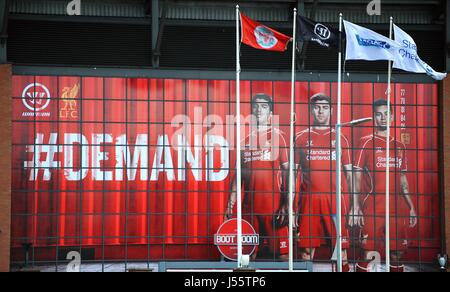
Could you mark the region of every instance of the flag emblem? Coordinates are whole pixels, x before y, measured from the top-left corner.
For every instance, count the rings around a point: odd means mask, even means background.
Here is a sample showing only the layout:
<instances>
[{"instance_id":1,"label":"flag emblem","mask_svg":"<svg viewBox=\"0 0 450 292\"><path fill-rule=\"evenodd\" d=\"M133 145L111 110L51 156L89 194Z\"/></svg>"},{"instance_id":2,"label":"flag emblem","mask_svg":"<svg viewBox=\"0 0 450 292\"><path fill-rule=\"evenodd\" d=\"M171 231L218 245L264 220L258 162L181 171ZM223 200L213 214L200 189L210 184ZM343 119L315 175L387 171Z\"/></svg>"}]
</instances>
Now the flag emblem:
<instances>
[{"instance_id":1,"label":"flag emblem","mask_svg":"<svg viewBox=\"0 0 450 292\"><path fill-rule=\"evenodd\" d=\"M359 45L362 46L371 47L369 46L376 47L383 49L390 49L391 47L387 42L374 39L367 39L363 38L359 35L356 35L357 40Z\"/></svg>"},{"instance_id":2,"label":"flag emblem","mask_svg":"<svg viewBox=\"0 0 450 292\"><path fill-rule=\"evenodd\" d=\"M266 49L270 49L274 47L277 43L278 41L276 37L274 35L272 31L263 26L257 26L255 30L254 29L254 34L257 42L262 48Z\"/></svg>"},{"instance_id":3,"label":"flag emblem","mask_svg":"<svg viewBox=\"0 0 450 292\"><path fill-rule=\"evenodd\" d=\"M323 40L327 40L330 38L331 34L330 30L325 26L322 24L318 23L315 25L314 32L317 36Z\"/></svg>"}]
</instances>

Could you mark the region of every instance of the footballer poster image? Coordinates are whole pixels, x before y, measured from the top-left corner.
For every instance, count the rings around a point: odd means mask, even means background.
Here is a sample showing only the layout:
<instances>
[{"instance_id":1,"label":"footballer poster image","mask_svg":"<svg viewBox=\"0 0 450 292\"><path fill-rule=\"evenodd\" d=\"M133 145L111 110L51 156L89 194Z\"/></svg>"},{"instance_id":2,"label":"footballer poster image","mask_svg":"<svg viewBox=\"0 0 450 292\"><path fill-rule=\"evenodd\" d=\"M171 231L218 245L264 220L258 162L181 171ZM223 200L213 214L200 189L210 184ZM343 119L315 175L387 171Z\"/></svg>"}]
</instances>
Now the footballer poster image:
<instances>
[{"instance_id":1,"label":"footballer poster image","mask_svg":"<svg viewBox=\"0 0 450 292\"><path fill-rule=\"evenodd\" d=\"M282 261L287 259L288 245L287 189L289 162L290 83L278 81L241 81L241 137L236 137L236 83L232 80L145 79L60 76L17 76L13 78L12 236L12 261L23 260L23 244L32 243L35 260L54 260L57 250L75 247L92 250L90 259L124 260L226 260L215 243L215 235L224 222L236 217L236 189L241 187L243 217L251 225L259 239L252 251L251 260ZM372 121L342 128L342 212L344 256L361 269L369 269L366 260L373 251L384 257L385 238L386 166L389 165L390 237L391 253L398 257L395 263L419 264L432 261L440 250L439 123L438 84L392 83L392 109L386 105L386 83L344 83L342 91L342 122L371 117ZM296 117L294 138L295 204L294 259L330 264L336 240L336 113L337 82L296 82ZM242 183L236 184L236 146L238 138L241 143ZM391 120L389 143L386 140L389 115ZM227 244L228 234L221 233L221 244ZM387 144L391 153L386 160Z\"/></svg>"}]
</instances>

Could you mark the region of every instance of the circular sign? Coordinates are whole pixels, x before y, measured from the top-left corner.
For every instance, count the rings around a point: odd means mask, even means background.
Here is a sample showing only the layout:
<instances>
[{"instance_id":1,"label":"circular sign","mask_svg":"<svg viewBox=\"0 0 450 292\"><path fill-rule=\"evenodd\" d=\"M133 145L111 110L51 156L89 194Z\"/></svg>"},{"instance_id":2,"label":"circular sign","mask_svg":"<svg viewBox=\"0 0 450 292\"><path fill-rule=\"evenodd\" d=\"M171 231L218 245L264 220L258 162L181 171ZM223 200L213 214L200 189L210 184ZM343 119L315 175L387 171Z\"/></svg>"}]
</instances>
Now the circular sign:
<instances>
[{"instance_id":1,"label":"circular sign","mask_svg":"<svg viewBox=\"0 0 450 292\"><path fill-rule=\"evenodd\" d=\"M278 42L277 38L274 35L272 31L263 26L259 26L254 30L254 34L257 42L262 48L266 49L270 49L274 47Z\"/></svg>"},{"instance_id":2,"label":"circular sign","mask_svg":"<svg viewBox=\"0 0 450 292\"><path fill-rule=\"evenodd\" d=\"M22 97L23 104L31 111L40 111L44 109L49 105L50 101L50 93L47 87L39 83L31 83L23 90Z\"/></svg>"},{"instance_id":3,"label":"circular sign","mask_svg":"<svg viewBox=\"0 0 450 292\"><path fill-rule=\"evenodd\" d=\"M214 237L214 243L218 248L221 254L226 258L230 260L237 261L237 256L238 252L237 247L237 219L232 219L223 223L219 228L217 232ZM251 255L259 244L259 236L256 232L251 224L245 220L242 220L242 254Z\"/></svg>"},{"instance_id":4,"label":"circular sign","mask_svg":"<svg viewBox=\"0 0 450 292\"><path fill-rule=\"evenodd\" d=\"M323 40L326 40L330 38L331 34L330 30L325 25L318 23L317 25L316 23L314 30L315 34Z\"/></svg>"}]
</instances>

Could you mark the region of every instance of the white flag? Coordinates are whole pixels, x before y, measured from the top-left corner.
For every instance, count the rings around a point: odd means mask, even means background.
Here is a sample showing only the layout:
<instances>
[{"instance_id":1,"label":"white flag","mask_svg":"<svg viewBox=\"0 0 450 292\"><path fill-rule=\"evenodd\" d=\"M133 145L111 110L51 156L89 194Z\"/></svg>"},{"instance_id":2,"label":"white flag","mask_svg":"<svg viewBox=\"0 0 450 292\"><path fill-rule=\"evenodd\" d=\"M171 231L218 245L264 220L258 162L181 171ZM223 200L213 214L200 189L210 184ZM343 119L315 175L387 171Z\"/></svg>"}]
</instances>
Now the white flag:
<instances>
[{"instance_id":1,"label":"white flag","mask_svg":"<svg viewBox=\"0 0 450 292\"><path fill-rule=\"evenodd\" d=\"M417 46L415 42L410 35L409 35L397 26L394 24L395 41L400 44L401 48L398 49L398 53L399 57L397 59L394 63L393 67L399 69L410 72L419 73L425 73L435 79L440 80L444 79L448 75L445 73L441 73L437 72L433 69L427 64L421 60L417 53Z\"/></svg>"},{"instance_id":2,"label":"white flag","mask_svg":"<svg viewBox=\"0 0 450 292\"><path fill-rule=\"evenodd\" d=\"M347 21L344 21L346 36L346 60L367 60L371 61L380 60L388 60L395 61L398 57L398 50L400 46L395 41L366 28L359 26Z\"/></svg>"}]
</instances>

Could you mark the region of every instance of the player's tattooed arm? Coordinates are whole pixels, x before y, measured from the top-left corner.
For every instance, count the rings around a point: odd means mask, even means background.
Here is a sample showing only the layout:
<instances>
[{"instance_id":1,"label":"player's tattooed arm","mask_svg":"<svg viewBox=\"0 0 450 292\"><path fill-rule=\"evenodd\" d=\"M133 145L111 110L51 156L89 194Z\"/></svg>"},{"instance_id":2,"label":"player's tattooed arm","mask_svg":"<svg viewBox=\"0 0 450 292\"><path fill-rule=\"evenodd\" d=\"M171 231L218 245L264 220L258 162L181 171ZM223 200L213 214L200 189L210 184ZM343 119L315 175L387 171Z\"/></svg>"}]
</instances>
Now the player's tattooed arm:
<instances>
[{"instance_id":1,"label":"player's tattooed arm","mask_svg":"<svg viewBox=\"0 0 450 292\"><path fill-rule=\"evenodd\" d=\"M409 186L407 178L406 173L402 173L400 178L401 182L401 188L403 196L410 210L410 219L409 226L412 228L416 226L417 224L417 215L411 198L409 194Z\"/></svg>"},{"instance_id":2,"label":"player's tattooed arm","mask_svg":"<svg viewBox=\"0 0 450 292\"><path fill-rule=\"evenodd\" d=\"M303 184L308 184L309 182L309 173L310 171L308 162L306 158L306 154L304 150L300 148L296 150L296 154L298 158L296 160L294 169L295 173L294 178L294 189L296 188L295 185L299 176L301 176L301 178L297 181L299 181ZM300 192L301 190L303 188L300 188Z\"/></svg>"},{"instance_id":3,"label":"player's tattooed arm","mask_svg":"<svg viewBox=\"0 0 450 292\"><path fill-rule=\"evenodd\" d=\"M281 164L281 169L280 169L282 176L281 187L280 191L281 195L281 199L279 209L277 210L276 217L277 224L280 226L286 226L289 221L288 215L289 205L289 163ZM293 180L294 198L295 196L295 175ZM294 227L295 229L295 222Z\"/></svg>"},{"instance_id":4,"label":"player's tattooed arm","mask_svg":"<svg viewBox=\"0 0 450 292\"><path fill-rule=\"evenodd\" d=\"M344 168L347 185L348 191L349 194L353 194L354 187L353 180L354 182L353 175L353 165L349 164L351 165L344 165Z\"/></svg>"},{"instance_id":5,"label":"player's tattooed arm","mask_svg":"<svg viewBox=\"0 0 450 292\"><path fill-rule=\"evenodd\" d=\"M237 198L237 185L236 178L235 176L232 180L231 187L230 195L228 201L225 213L224 220L227 220L232 218L233 212L233 208L236 202Z\"/></svg>"},{"instance_id":6,"label":"player's tattooed arm","mask_svg":"<svg viewBox=\"0 0 450 292\"><path fill-rule=\"evenodd\" d=\"M352 197L352 202L350 212L348 218L348 225L351 227L362 227L364 224L364 218L359 198L360 198L361 188L361 184L362 174L363 170L359 168L353 167L352 172L351 186L353 186L351 191Z\"/></svg>"},{"instance_id":7,"label":"player's tattooed arm","mask_svg":"<svg viewBox=\"0 0 450 292\"><path fill-rule=\"evenodd\" d=\"M280 168L281 174L281 188L280 186L281 197L280 208L287 208L289 202L288 198L289 194L289 163L286 163L281 165L281 170ZM294 179L294 183L295 185L295 181Z\"/></svg>"}]
</instances>

